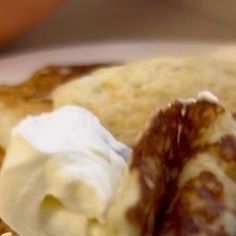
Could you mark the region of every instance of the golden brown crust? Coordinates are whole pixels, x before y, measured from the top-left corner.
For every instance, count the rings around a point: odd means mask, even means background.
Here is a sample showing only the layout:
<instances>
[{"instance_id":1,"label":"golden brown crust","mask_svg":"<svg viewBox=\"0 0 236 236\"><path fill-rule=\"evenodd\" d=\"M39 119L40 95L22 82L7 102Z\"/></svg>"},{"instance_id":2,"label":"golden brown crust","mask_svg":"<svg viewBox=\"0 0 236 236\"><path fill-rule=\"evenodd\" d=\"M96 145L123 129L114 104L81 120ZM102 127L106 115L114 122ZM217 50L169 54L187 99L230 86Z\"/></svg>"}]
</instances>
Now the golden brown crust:
<instances>
[{"instance_id":1,"label":"golden brown crust","mask_svg":"<svg viewBox=\"0 0 236 236\"><path fill-rule=\"evenodd\" d=\"M9 140L10 132L11 128L21 119L30 114L40 114L38 113L49 111L53 109L53 103L50 97L52 90L56 87L70 80L74 79L75 76L85 75L83 74L90 72L96 68L100 67L102 65L91 65L87 66L50 66L36 72L30 79L23 83L18 85L12 86L1 85L0 88L0 145L4 147L6 146Z\"/></svg>"},{"instance_id":2,"label":"golden brown crust","mask_svg":"<svg viewBox=\"0 0 236 236\"><path fill-rule=\"evenodd\" d=\"M127 216L129 221L141 227L141 236L154 235L172 236L209 235L223 236L234 235L228 224L236 223L236 207L230 206L230 201L236 202L231 196L235 196L234 190L229 194L228 184L232 180L234 184L236 180L236 141L235 134L232 127L222 127L218 118L222 118L222 123L235 122L230 115L229 117L221 106L207 101L198 101L194 103L185 104L176 101L172 106L156 114L152 120L148 128L134 148L133 157L131 165L131 169L136 169L139 175L139 179L141 190L141 196L138 202L128 211ZM233 215L230 222L224 219L224 214ZM218 132L219 137L216 141L212 142L210 136L214 136ZM214 128L210 134L206 132L211 129L214 124ZM155 232L153 230L155 224Z\"/></svg>"},{"instance_id":3,"label":"golden brown crust","mask_svg":"<svg viewBox=\"0 0 236 236\"><path fill-rule=\"evenodd\" d=\"M190 235L204 235L211 236L209 235L220 236L226 236L228 235L225 230L224 225L218 224L214 227L211 227L213 223L217 220L225 209L224 198L224 189L223 185L219 179L211 172L207 171L202 171L199 175L187 181L183 187L179 191L179 195L175 201L174 204L169 212L167 212L164 218L164 224L161 228L159 235Z\"/></svg>"},{"instance_id":4,"label":"golden brown crust","mask_svg":"<svg viewBox=\"0 0 236 236\"><path fill-rule=\"evenodd\" d=\"M0 146L0 168L1 168L3 160L5 154L5 150Z\"/></svg>"},{"instance_id":5,"label":"golden brown crust","mask_svg":"<svg viewBox=\"0 0 236 236\"><path fill-rule=\"evenodd\" d=\"M0 219L0 235L5 233L10 232L14 234L12 235L16 235L13 230L9 227Z\"/></svg>"},{"instance_id":6,"label":"golden brown crust","mask_svg":"<svg viewBox=\"0 0 236 236\"><path fill-rule=\"evenodd\" d=\"M100 64L102 65L92 65L70 66L48 66L40 70L35 72L30 79L18 85L13 86L3 85L0 86L0 96L7 96L7 94L19 99L23 99L28 101L46 99L51 91L58 86L64 83L74 79L75 77L78 78L78 76L83 75L103 66L105 65Z\"/></svg>"},{"instance_id":7,"label":"golden brown crust","mask_svg":"<svg viewBox=\"0 0 236 236\"><path fill-rule=\"evenodd\" d=\"M178 170L179 174L168 183L166 202L166 207L164 215L159 226L159 231L158 235L174 235L178 236L185 235L214 235L218 236L231 235L235 234L226 230L232 222L223 219L224 214L234 214L234 223L236 223L235 215L236 211L235 207L231 208L228 204L227 182L231 180L232 173L235 177L236 163L236 138L232 133L231 128L227 130L228 134L223 134L216 142L212 142L203 137L208 129L215 123L218 123L217 118L225 112L219 105L209 103L204 105L197 103L189 107L184 118L183 128L180 137L177 161L182 164ZM196 171L197 167L190 167L197 164L202 165L195 176L190 173L189 176L180 188L180 182L184 168L191 168ZM209 159L199 162L193 160L199 159L199 155L207 155ZM210 168L205 162L212 162ZM215 169L212 168L215 162L217 163ZM218 173L224 173L225 177L223 177ZM169 168L175 168L174 167L170 164ZM227 122L227 117L224 121Z\"/></svg>"},{"instance_id":8,"label":"golden brown crust","mask_svg":"<svg viewBox=\"0 0 236 236\"><path fill-rule=\"evenodd\" d=\"M177 138L177 126L180 121L178 120L181 116L180 104L177 104L169 109L164 111L160 111L152 120L150 123L150 127L146 130L138 143L134 146L131 167L129 168L138 170L141 190L141 197L135 206L128 211L127 215L129 220L137 225L142 226L141 235L151 235L157 214L160 210L166 190L166 175L168 167L168 162L167 157L171 159L174 157L176 148L174 145ZM165 155L169 152L169 156Z\"/></svg>"}]
</instances>

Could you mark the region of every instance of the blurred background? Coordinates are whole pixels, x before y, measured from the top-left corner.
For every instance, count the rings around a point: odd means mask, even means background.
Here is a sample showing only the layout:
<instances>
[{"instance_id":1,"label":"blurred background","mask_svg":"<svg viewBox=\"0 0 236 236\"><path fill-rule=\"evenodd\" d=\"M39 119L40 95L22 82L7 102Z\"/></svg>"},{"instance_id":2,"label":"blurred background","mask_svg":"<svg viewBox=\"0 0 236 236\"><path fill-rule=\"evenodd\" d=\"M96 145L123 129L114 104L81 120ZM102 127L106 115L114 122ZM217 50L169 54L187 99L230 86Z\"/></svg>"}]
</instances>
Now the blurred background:
<instances>
[{"instance_id":1,"label":"blurred background","mask_svg":"<svg viewBox=\"0 0 236 236\"><path fill-rule=\"evenodd\" d=\"M15 53L42 49L64 47L74 45L81 45L91 43L111 42L144 41L192 42L223 43L233 43L236 39L236 13L235 15L236 4L235 0L165 0L67 0L54 11L47 15L43 21L27 31L6 47L0 51L1 56ZM33 16L37 10L33 9L28 9ZM6 0L0 0L0 5L2 1L8 2ZM20 11L25 8L19 8Z\"/></svg>"}]
</instances>

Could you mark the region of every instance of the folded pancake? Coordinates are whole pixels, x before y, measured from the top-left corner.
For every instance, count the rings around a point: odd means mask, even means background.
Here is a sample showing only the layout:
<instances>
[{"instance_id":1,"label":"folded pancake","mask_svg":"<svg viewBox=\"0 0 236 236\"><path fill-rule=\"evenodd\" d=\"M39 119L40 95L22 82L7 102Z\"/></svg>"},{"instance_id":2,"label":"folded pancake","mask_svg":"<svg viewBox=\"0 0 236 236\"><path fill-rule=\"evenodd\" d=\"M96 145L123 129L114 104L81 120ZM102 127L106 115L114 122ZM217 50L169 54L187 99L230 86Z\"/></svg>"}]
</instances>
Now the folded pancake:
<instances>
[{"instance_id":1,"label":"folded pancake","mask_svg":"<svg viewBox=\"0 0 236 236\"><path fill-rule=\"evenodd\" d=\"M69 104L76 104L84 107L92 111L98 116L105 127L113 133L116 138L128 144L134 144L137 136L144 128L145 124L158 109L163 109L171 102L180 97L195 97L199 91L208 90L215 94L220 100L226 109L231 112L236 111L236 95L235 91L236 83L236 65L234 63L211 59L206 57L192 58L181 57L173 58L158 57L153 59L97 70L80 79L76 79L57 88L53 93L54 106L58 107Z\"/></svg>"},{"instance_id":2,"label":"folded pancake","mask_svg":"<svg viewBox=\"0 0 236 236\"><path fill-rule=\"evenodd\" d=\"M225 112L225 110L219 105L205 101L200 101L195 103L186 105L182 108L181 121L179 125L179 132L177 142L177 152L174 158L169 160L168 166L169 170L166 188L166 193L163 208L163 215L160 221L157 218L157 225L156 234L166 236L171 235L214 235L218 236L223 235L236 235L236 123L232 115Z\"/></svg>"},{"instance_id":3,"label":"folded pancake","mask_svg":"<svg viewBox=\"0 0 236 236\"><path fill-rule=\"evenodd\" d=\"M191 100L183 101L177 101L166 109L157 113L153 118L149 126L139 141L134 147L130 173L136 172L139 178L140 196L135 205L128 210L127 214L127 218L140 229L139 236L158 235L174 236L181 235L236 235L236 123L232 115L226 112L223 107L213 101L209 101L204 98L196 101Z\"/></svg>"}]
</instances>

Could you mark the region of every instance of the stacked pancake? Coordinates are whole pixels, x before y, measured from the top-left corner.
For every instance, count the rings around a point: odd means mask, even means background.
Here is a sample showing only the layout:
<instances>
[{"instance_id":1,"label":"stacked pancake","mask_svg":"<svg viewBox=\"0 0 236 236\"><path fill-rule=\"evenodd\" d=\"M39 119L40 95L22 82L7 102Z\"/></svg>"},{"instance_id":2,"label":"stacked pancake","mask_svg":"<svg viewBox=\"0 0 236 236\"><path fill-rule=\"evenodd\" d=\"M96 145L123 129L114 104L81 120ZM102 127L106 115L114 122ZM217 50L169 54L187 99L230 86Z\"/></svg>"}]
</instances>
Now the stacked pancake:
<instances>
[{"instance_id":1,"label":"stacked pancake","mask_svg":"<svg viewBox=\"0 0 236 236\"><path fill-rule=\"evenodd\" d=\"M127 171L122 180L107 215L107 227L112 229L116 236L135 235L139 236L158 235L236 235L236 184L236 123L232 114L226 112L225 107L232 113L236 110L234 92L236 73L236 67L232 64L215 60L187 59L155 59L150 61L98 70L79 80L75 80L59 87L52 92L51 101L55 108L68 104L75 104L88 108L97 115L103 124L107 128L120 140L127 144L132 145L132 152ZM199 99L177 99L178 97L194 97L201 90L209 90L216 94L223 103L219 104L213 96L207 93L200 94ZM8 139L3 146L7 147Z\"/></svg>"}]
</instances>

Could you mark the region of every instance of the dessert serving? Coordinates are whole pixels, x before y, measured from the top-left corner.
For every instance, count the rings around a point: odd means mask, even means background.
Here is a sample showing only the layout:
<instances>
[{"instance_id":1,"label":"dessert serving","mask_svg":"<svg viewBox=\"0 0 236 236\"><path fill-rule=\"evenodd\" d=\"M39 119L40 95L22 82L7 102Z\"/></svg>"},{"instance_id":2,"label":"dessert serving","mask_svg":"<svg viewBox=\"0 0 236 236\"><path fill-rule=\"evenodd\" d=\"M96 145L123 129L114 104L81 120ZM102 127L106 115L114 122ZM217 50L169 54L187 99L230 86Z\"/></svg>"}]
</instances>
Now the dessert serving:
<instances>
[{"instance_id":1,"label":"dessert serving","mask_svg":"<svg viewBox=\"0 0 236 236\"><path fill-rule=\"evenodd\" d=\"M59 235L102 236L215 235L236 235L236 122L233 114L236 109L235 97L236 73L236 64L212 59L192 58L159 58L125 65L104 67L88 73L84 76L78 75L72 77L68 76L66 82L53 85L39 96L35 96L37 89L26 99L23 95L19 96L24 106L11 106L2 100L2 116L15 118L1 134L3 163L0 174L0 215L3 221L1 233L11 232L21 236L53 236ZM17 87L3 87L9 97L21 89ZM0 124L0 129L4 130L4 120ZM17 116L19 109L23 112L21 116ZM46 101L46 105L41 108L41 103Z\"/></svg>"}]
</instances>

